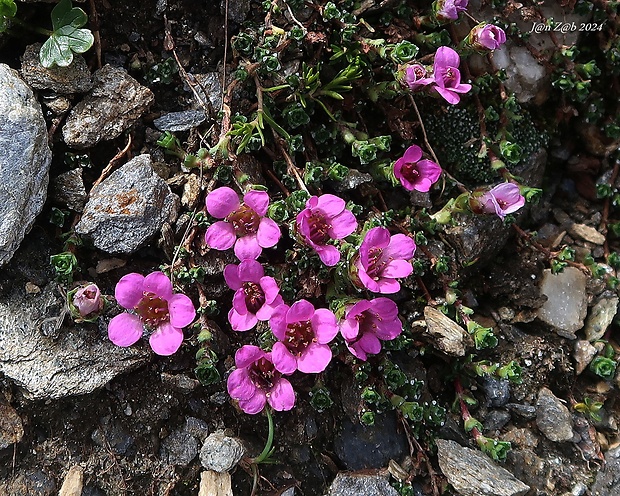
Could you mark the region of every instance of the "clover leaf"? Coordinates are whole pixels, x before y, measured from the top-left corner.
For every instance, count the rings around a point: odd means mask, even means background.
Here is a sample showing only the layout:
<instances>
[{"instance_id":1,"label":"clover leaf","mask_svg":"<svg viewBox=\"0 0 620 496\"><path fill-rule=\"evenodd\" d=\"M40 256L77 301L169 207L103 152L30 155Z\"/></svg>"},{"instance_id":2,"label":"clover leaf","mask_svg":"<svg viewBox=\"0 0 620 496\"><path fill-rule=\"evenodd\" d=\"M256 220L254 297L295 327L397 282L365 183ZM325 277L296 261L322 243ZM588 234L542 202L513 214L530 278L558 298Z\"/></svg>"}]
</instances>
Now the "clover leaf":
<instances>
[{"instance_id":1,"label":"clover leaf","mask_svg":"<svg viewBox=\"0 0 620 496\"><path fill-rule=\"evenodd\" d=\"M88 17L82 9L72 6L71 0L61 0L51 12L53 31L49 38L42 46L40 52L40 62L46 69L55 65L62 67L69 66L73 60L73 53L83 53L90 49L94 41L93 35L89 29L80 29L88 22Z\"/></svg>"},{"instance_id":2,"label":"clover leaf","mask_svg":"<svg viewBox=\"0 0 620 496\"><path fill-rule=\"evenodd\" d=\"M5 31L9 25L9 19L14 17L16 15L17 7L14 0L0 0L0 33Z\"/></svg>"}]
</instances>

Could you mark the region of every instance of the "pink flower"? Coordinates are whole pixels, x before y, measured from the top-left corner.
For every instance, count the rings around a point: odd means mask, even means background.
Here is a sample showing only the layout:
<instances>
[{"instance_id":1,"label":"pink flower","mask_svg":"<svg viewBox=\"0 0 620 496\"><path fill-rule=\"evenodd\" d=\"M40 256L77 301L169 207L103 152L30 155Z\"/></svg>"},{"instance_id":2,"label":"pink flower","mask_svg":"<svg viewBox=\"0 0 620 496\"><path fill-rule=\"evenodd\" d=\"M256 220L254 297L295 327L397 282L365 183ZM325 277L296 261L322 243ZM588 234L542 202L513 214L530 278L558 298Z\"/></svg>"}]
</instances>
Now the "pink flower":
<instances>
[{"instance_id":1,"label":"pink flower","mask_svg":"<svg viewBox=\"0 0 620 496\"><path fill-rule=\"evenodd\" d=\"M315 250L324 264L330 266L336 265L340 259L340 253L336 247L326 243L331 239L342 239L354 232L357 227L357 222L355 216L345 208L345 200L330 194L324 194L319 197L313 196L307 201L305 209L299 213L296 219L297 230L304 239L306 243Z\"/></svg>"},{"instance_id":2,"label":"pink flower","mask_svg":"<svg viewBox=\"0 0 620 496\"><path fill-rule=\"evenodd\" d=\"M415 190L422 192L428 192L430 188L439 178L442 171L440 166L431 160L420 160L422 157L422 151L420 147L416 145L412 145L405 151L404 155L395 162L394 167L394 174L404 188L410 191Z\"/></svg>"},{"instance_id":3,"label":"pink flower","mask_svg":"<svg viewBox=\"0 0 620 496\"><path fill-rule=\"evenodd\" d=\"M273 345L272 354L276 369L285 374L292 373L296 370L306 373L318 373L324 371L331 360L332 353L328 343L332 341L338 332L337 318L329 309L315 309L311 303L305 300L299 300L291 306L284 304L278 307L270 319L270 325L273 333L279 341Z\"/></svg>"},{"instance_id":4,"label":"pink flower","mask_svg":"<svg viewBox=\"0 0 620 496\"><path fill-rule=\"evenodd\" d=\"M409 276L414 271L410 262L415 252L416 246L414 240L403 234L398 234L391 236L387 228L381 227L376 227L369 230L361 244L358 254L354 260L353 264L355 272L352 278L357 285L376 293L391 294L400 291L400 283L395 279Z\"/></svg>"},{"instance_id":5,"label":"pink flower","mask_svg":"<svg viewBox=\"0 0 620 496\"><path fill-rule=\"evenodd\" d=\"M474 49L482 52L486 52L498 49L506 42L506 36L504 31L500 28L491 24L481 23L473 28L468 36L467 41Z\"/></svg>"},{"instance_id":6,"label":"pink flower","mask_svg":"<svg viewBox=\"0 0 620 496\"><path fill-rule=\"evenodd\" d=\"M456 20L459 13L466 10L468 4L468 0L436 0L433 6L436 16L438 20L443 21Z\"/></svg>"},{"instance_id":7,"label":"pink flower","mask_svg":"<svg viewBox=\"0 0 620 496\"><path fill-rule=\"evenodd\" d=\"M81 317L86 317L91 314L100 311L103 305L99 288L96 284L89 284L86 286L80 287L74 294L72 302Z\"/></svg>"},{"instance_id":8,"label":"pink flower","mask_svg":"<svg viewBox=\"0 0 620 496\"><path fill-rule=\"evenodd\" d=\"M264 270L261 264L254 260L245 260L238 265L228 264L224 270L224 277L229 287L235 291L233 299L233 308L229 311L228 319L234 331L246 331L253 328L260 321L268 321L277 307L283 303L283 299L279 294L279 288L274 278L264 275Z\"/></svg>"},{"instance_id":9,"label":"pink flower","mask_svg":"<svg viewBox=\"0 0 620 496\"><path fill-rule=\"evenodd\" d=\"M468 93L471 89L471 84L462 84L460 81L460 72L458 68L460 64L460 59L458 53L450 47L442 46L437 49L434 62L434 76L436 85L432 88L439 93L449 104L457 104L460 100L459 93Z\"/></svg>"},{"instance_id":10,"label":"pink flower","mask_svg":"<svg viewBox=\"0 0 620 496\"><path fill-rule=\"evenodd\" d=\"M502 183L483 194L475 199L478 203L479 213L495 214L503 220L506 215L515 212L525 205L525 198L520 194L520 190L518 186L512 183Z\"/></svg>"},{"instance_id":11,"label":"pink flower","mask_svg":"<svg viewBox=\"0 0 620 496\"><path fill-rule=\"evenodd\" d=\"M192 301L186 295L178 293L174 295L170 279L161 272L153 272L145 277L136 273L127 274L120 279L115 288L115 297L119 304L134 313L123 313L114 317L108 325L108 337L116 346L127 347L137 342L143 334L145 328L150 331L154 331L149 338L150 346L156 354L167 356L176 352L182 343L183 337L182 328L187 326L194 320L196 313Z\"/></svg>"},{"instance_id":12,"label":"pink flower","mask_svg":"<svg viewBox=\"0 0 620 496\"><path fill-rule=\"evenodd\" d=\"M402 323L398 317L398 308L395 302L385 297L380 297L371 301L362 300L352 305L347 306L344 319L340 323L340 332L343 337L348 348L354 356L362 360L367 360L367 354L378 354L381 349L380 340L386 341L394 339L402 333Z\"/></svg>"},{"instance_id":13,"label":"pink flower","mask_svg":"<svg viewBox=\"0 0 620 496\"><path fill-rule=\"evenodd\" d=\"M403 78L403 82L413 91L419 90L425 86L434 82L434 77L427 77L427 71L425 67L419 64L414 64L406 67Z\"/></svg>"},{"instance_id":14,"label":"pink flower","mask_svg":"<svg viewBox=\"0 0 620 496\"><path fill-rule=\"evenodd\" d=\"M206 207L209 214L216 218L225 220L216 222L207 229L205 239L207 246L219 250L226 250L234 246L234 253L240 261L259 258L263 248L268 248L276 245L281 236L280 228L273 220L265 217L269 203L269 194L263 191L251 190L244 195L243 203L240 203L237 193L229 187L222 187L212 191L206 198Z\"/></svg>"},{"instance_id":15,"label":"pink flower","mask_svg":"<svg viewBox=\"0 0 620 496\"><path fill-rule=\"evenodd\" d=\"M292 409L295 403L295 393L289 381L283 378L281 373L276 369L271 353L265 352L256 346L250 345L244 345L235 353L235 361L237 369L232 372L227 381L227 389L232 398L238 400L239 406L245 413L254 415L262 411L267 403L275 410L284 411Z\"/></svg>"}]
</instances>

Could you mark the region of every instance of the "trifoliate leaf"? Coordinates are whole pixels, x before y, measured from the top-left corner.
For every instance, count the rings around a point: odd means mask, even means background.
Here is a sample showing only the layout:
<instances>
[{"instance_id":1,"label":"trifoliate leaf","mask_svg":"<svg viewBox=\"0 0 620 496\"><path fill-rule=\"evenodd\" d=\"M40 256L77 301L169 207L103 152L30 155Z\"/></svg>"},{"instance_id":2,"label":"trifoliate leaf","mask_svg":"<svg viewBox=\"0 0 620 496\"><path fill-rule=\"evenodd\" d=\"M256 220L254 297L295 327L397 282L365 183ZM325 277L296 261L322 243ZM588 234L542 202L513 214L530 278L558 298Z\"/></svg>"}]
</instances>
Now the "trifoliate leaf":
<instances>
[{"instance_id":1,"label":"trifoliate leaf","mask_svg":"<svg viewBox=\"0 0 620 496\"><path fill-rule=\"evenodd\" d=\"M53 10L51 15L53 27L53 32L49 39L42 46L40 52L40 60L42 65L47 68L51 67L55 65L62 67L69 66L73 60L73 53L83 53L90 49L94 42L94 37L89 29L79 29L86 24L88 19L86 14L81 8L73 8L70 0L61 0Z\"/></svg>"}]
</instances>

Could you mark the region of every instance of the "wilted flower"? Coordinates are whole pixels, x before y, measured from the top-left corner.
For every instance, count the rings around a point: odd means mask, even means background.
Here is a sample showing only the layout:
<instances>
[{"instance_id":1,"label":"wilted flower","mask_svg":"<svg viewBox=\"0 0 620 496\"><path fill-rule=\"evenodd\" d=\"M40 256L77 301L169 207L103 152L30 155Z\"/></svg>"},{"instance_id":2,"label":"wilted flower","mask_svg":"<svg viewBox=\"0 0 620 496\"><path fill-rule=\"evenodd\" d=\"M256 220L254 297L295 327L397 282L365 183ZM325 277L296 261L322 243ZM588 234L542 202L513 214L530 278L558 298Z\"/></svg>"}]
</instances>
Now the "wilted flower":
<instances>
[{"instance_id":1,"label":"wilted flower","mask_svg":"<svg viewBox=\"0 0 620 496\"><path fill-rule=\"evenodd\" d=\"M438 20L445 22L448 21L457 19L459 13L466 10L468 5L468 0L436 0L433 5L433 9Z\"/></svg>"},{"instance_id":2,"label":"wilted flower","mask_svg":"<svg viewBox=\"0 0 620 496\"><path fill-rule=\"evenodd\" d=\"M482 52L486 52L498 49L506 42L506 37L505 33L501 28L491 24L481 23L474 27L464 42L475 50Z\"/></svg>"},{"instance_id":3,"label":"wilted flower","mask_svg":"<svg viewBox=\"0 0 620 496\"><path fill-rule=\"evenodd\" d=\"M108 325L108 337L115 344L122 347L127 347L137 342L143 334L143 330L155 331L150 335L149 342L151 347L155 353L166 356L175 353L181 345L183 338L182 328L190 324L194 319L196 314L194 306L190 298L183 294L173 294L172 284L169 278L161 272L153 272L145 277L136 273L127 274L120 279L115 288L115 297L119 304L134 313L123 313L114 317Z\"/></svg>"},{"instance_id":4,"label":"wilted flower","mask_svg":"<svg viewBox=\"0 0 620 496\"><path fill-rule=\"evenodd\" d=\"M103 301L101 297L100 290L96 284L88 284L77 289L77 290L73 296L72 303L78 311L81 317L86 317L92 313L100 311L103 306Z\"/></svg>"},{"instance_id":5,"label":"wilted flower","mask_svg":"<svg viewBox=\"0 0 620 496\"><path fill-rule=\"evenodd\" d=\"M416 246L414 240L403 234L398 234L391 236L387 228L381 227L376 227L369 230L361 244L359 251L353 263L354 271L352 279L358 286L366 288L375 293L391 294L400 291L400 283L395 279L409 276L414 271L410 262L415 252Z\"/></svg>"},{"instance_id":6,"label":"wilted flower","mask_svg":"<svg viewBox=\"0 0 620 496\"><path fill-rule=\"evenodd\" d=\"M315 309L311 303L305 300L299 300L291 306L284 304L278 307L270 319L270 325L273 333L279 341L273 345L272 351L275 367L282 373L292 373L296 370L306 373L318 373L324 371L331 360L332 353L328 343L332 341L338 332L337 318L329 309Z\"/></svg>"},{"instance_id":7,"label":"wilted flower","mask_svg":"<svg viewBox=\"0 0 620 496\"><path fill-rule=\"evenodd\" d=\"M224 277L229 287L236 291L233 300L233 308L229 311L228 319L234 331L245 331L251 329L260 321L268 321L275 309L284 302L279 294L279 288L274 278L264 275L264 270L261 264L254 260L245 260L238 265L228 264L224 270Z\"/></svg>"},{"instance_id":8,"label":"wilted flower","mask_svg":"<svg viewBox=\"0 0 620 496\"><path fill-rule=\"evenodd\" d=\"M206 198L206 207L209 214L216 218L225 220L216 222L208 228L205 237L206 244L211 248L219 250L225 250L234 246L234 253L240 261L259 258L263 248L268 248L276 245L281 236L280 229L274 221L266 216L269 203L269 194L263 191L251 190L244 195L243 203L240 202L237 193L229 187L222 187L212 191Z\"/></svg>"},{"instance_id":9,"label":"wilted flower","mask_svg":"<svg viewBox=\"0 0 620 496\"><path fill-rule=\"evenodd\" d=\"M461 78L458 68L460 64L460 59L458 53L450 47L442 46L437 49L435 56L433 73L436 85L432 87L436 91L450 104L457 104L460 100L459 93L466 93L471 90L471 84L464 84L460 82Z\"/></svg>"},{"instance_id":10,"label":"wilted flower","mask_svg":"<svg viewBox=\"0 0 620 496\"><path fill-rule=\"evenodd\" d=\"M394 339L402 333L402 323L398 317L398 308L395 302L385 297L381 297L370 301L362 300L346 308L344 318L340 323L340 332L343 337L348 348L354 356L362 360L367 360L367 354L378 354L381 349L381 340L385 341Z\"/></svg>"},{"instance_id":11,"label":"wilted flower","mask_svg":"<svg viewBox=\"0 0 620 496\"><path fill-rule=\"evenodd\" d=\"M295 402L295 393L289 381L282 377L282 373L275 368L272 353L265 352L256 346L250 345L244 345L235 353L235 362L237 369L232 372L227 381L227 389L232 398L238 400L239 406L245 413L256 414L262 411L267 403L275 410L284 411L292 409Z\"/></svg>"},{"instance_id":12,"label":"wilted flower","mask_svg":"<svg viewBox=\"0 0 620 496\"><path fill-rule=\"evenodd\" d=\"M420 64L413 64L405 68L404 73L402 80L409 88L413 91L419 90L425 86L434 82L434 77L428 77L426 68Z\"/></svg>"},{"instance_id":13,"label":"wilted flower","mask_svg":"<svg viewBox=\"0 0 620 496\"><path fill-rule=\"evenodd\" d=\"M420 160L422 157L422 151L420 147L416 145L412 145L407 149L402 157L396 160L394 167L394 174L404 188L410 191L415 190L422 192L428 192L432 184L438 180L441 174L441 166L430 160Z\"/></svg>"},{"instance_id":14,"label":"wilted flower","mask_svg":"<svg viewBox=\"0 0 620 496\"><path fill-rule=\"evenodd\" d=\"M351 234L357 227L357 222L355 216L345 208L346 204L344 200L331 194L324 194L319 197L313 196L307 200L305 209L300 212L296 219L297 230L309 246L315 250L324 264L328 266L336 265L340 259L340 252L335 246L326 244L331 239L341 239Z\"/></svg>"},{"instance_id":15,"label":"wilted flower","mask_svg":"<svg viewBox=\"0 0 620 496\"><path fill-rule=\"evenodd\" d=\"M470 206L475 213L495 214L502 219L508 214L513 213L525 205L525 199L520 193L520 189L516 184L510 183L503 183L478 196L473 198L470 202Z\"/></svg>"}]
</instances>

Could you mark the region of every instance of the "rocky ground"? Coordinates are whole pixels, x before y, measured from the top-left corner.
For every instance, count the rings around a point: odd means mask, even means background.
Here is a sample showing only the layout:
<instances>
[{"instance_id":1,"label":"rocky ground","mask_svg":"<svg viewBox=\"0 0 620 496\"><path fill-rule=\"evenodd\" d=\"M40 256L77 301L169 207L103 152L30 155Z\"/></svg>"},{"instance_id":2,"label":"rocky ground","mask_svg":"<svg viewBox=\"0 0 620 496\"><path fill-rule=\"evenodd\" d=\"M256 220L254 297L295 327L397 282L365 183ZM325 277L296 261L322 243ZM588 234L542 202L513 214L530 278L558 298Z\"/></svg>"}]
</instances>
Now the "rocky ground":
<instances>
[{"instance_id":1,"label":"rocky ground","mask_svg":"<svg viewBox=\"0 0 620 496\"><path fill-rule=\"evenodd\" d=\"M307 154L285 153L275 130L265 145L223 158L213 153L195 168L184 153L215 146L229 116L220 109L251 115L258 107L253 87L234 83L243 57L227 43L233 35L299 27L307 38L292 55L282 47L283 72L295 73L303 61L314 64L335 52L326 38L351 27L346 21L324 21L326 2L272 2L268 15L261 2L166 0L118 3L93 0L78 4L88 13L95 46L67 68L45 69L37 60L42 36L22 29L0 37L0 242L0 495L249 495L268 430L266 417L245 415L228 396L225 380L236 365L232 357L241 343L270 344L266 324L254 337L232 331L226 318L232 295L221 274L225 264L236 262L232 253L209 250L202 241L209 219L203 216L205 196L218 185L264 184L272 197L284 200L297 189L295 178L279 170L299 170L311 192L333 192L359 204L360 215L417 234L416 272L395 295L406 332L368 363L353 359L342 344L334 345L335 358L325 373L292 376L298 403L290 412L275 412L274 464L261 464L254 494L277 495L614 495L620 493L617 315L620 223L618 114L620 48L616 2L471 2L470 13L478 19L499 19L511 28L508 42L491 60L506 75L494 91L506 101L514 96L511 131L523 157L510 167L522 184L543 189L540 197L504 224L494 216L457 215L444 227L428 222L459 190L497 183L500 176L480 167L469 138L502 131L503 117L492 120L493 99L478 78L477 95L455 107L416 97L427 128L422 129L405 96L371 107L367 80L356 81L339 108L341 122L357 120L367 133L395 135L390 162L400 156L398 149L427 134L449 175L428 194L392 189L335 138L327 143L348 167L345 178L313 180L308 156L323 157L317 128L330 122L319 110L298 132ZM68 314L66 294L75 284L92 280L109 296L120 277L131 272L146 273L162 268L176 275L179 286L202 310L179 352L169 357L154 355L146 344L118 348L106 337L109 320L123 310L113 301L97 321L77 323ZM414 14L429 11L430 2L407 2L402 16L396 1L334 3L355 13L362 36L426 43L415 35ZM288 238L265 257L276 273L290 276L286 294L325 301L328 276ZM19 14L29 23L46 25L52 5L18 1ZM467 332L465 307L473 309L472 319L498 339L491 347L474 341L486 337ZM70 283L49 260L60 252L77 256ZM517 35L552 16L570 26L563 31ZM489 70L484 57L471 57L470 79ZM467 19L443 31L448 40L469 29ZM165 131L173 132L185 150L160 145ZM474 439L476 432L493 445L482 451ZM390 399L401 394L415 413ZM583 68L591 58L601 70ZM263 87L273 80L259 71ZM566 74L581 74L568 86ZM282 105L275 90L271 104Z\"/></svg>"}]
</instances>

